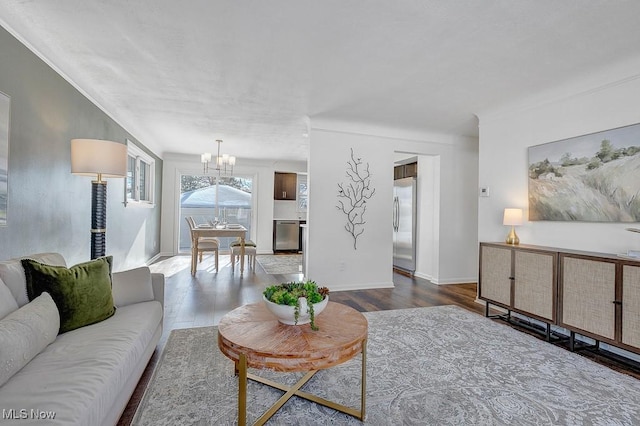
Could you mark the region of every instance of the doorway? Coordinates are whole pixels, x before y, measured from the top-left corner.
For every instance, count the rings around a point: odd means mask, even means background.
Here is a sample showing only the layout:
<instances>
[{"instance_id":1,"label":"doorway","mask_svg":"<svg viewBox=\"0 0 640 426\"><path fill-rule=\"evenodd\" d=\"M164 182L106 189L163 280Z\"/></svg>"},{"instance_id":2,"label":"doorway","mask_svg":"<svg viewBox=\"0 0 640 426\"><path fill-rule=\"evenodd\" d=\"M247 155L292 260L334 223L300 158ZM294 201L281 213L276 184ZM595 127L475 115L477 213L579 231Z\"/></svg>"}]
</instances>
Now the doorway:
<instances>
[{"instance_id":1,"label":"doorway","mask_svg":"<svg viewBox=\"0 0 640 426\"><path fill-rule=\"evenodd\" d=\"M405 167L405 173L416 174L415 221L415 229L413 237L415 241L415 266L414 276L430 280L437 279L439 266L439 248L438 244L440 223L440 155L433 155L421 154L414 152L402 152L396 151L394 155L394 165L402 165L417 164ZM398 177L399 171L394 173L394 177ZM417 167L417 172L413 172L413 167Z\"/></svg>"}]
</instances>

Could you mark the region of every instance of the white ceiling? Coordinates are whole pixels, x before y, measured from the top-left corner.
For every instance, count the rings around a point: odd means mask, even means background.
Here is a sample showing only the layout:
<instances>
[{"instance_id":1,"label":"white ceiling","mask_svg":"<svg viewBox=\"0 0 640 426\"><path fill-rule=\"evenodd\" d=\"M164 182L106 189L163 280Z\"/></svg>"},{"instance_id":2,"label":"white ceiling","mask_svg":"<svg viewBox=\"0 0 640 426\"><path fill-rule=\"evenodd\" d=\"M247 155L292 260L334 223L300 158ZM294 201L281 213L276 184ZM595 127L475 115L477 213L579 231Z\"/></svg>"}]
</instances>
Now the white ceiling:
<instances>
[{"instance_id":1,"label":"white ceiling","mask_svg":"<svg viewBox=\"0 0 640 426\"><path fill-rule=\"evenodd\" d=\"M477 114L590 74L619 61L640 55L640 1L585 0L219 0L1 0L0 24L18 37L159 156L169 152L196 154L214 150L214 139L224 139L223 151L245 158L306 159L308 148L307 132L310 120L353 121L422 132L477 136Z\"/></svg>"}]
</instances>

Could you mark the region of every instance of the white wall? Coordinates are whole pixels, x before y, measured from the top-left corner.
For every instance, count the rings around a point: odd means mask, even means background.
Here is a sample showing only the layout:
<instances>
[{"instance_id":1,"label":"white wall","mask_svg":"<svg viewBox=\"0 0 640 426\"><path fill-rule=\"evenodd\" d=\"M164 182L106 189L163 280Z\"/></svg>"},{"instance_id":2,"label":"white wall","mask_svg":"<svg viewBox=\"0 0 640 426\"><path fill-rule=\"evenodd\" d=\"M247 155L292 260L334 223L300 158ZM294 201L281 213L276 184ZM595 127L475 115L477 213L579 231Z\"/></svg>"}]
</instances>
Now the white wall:
<instances>
[{"instance_id":1,"label":"white wall","mask_svg":"<svg viewBox=\"0 0 640 426\"><path fill-rule=\"evenodd\" d=\"M392 286L392 197L394 152L418 154L419 170L428 170L419 177L420 227L426 227L429 232L420 233L417 250L417 276L423 276L438 284L476 281L477 271L477 142L474 138L416 134L395 129L372 128L351 123L329 124L341 130L327 129L327 124L312 122L309 163L309 233L307 267L307 276L334 290ZM349 234L343 229L344 215L337 210L337 184L345 180L345 169L351 147L365 161L369 162L376 195L370 202L365 233L359 238L358 249L353 251ZM431 209L430 202L437 204Z\"/></svg>"},{"instance_id":2,"label":"white wall","mask_svg":"<svg viewBox=\"0 0 640 426\"><path fill-rule=\"evenodd\" d=\"M306 172L306 162L282 162L251 160L238 158L233 173L237 175L247 175L253 177L253 189L254 207L251 239L256 242L258 254L272 253L274 206L273 192L274 188L274 171ZM168 153L164 155L163 174L162 216L161 223L161 255L169 256L177 254L178 210L180 191L178 181L180 174L201 174L202 172L199 156L194 156Z\"/></svg>"},{"instance_id":3,"label":"white wall","mask_svg":"<svg viewBox=\"0 0 640 426\"><path fill-rule=\"evenodd\" d=\"M0 27L0 90L11 98L8 174L9 178L7 224L0 228L0 259L19 257L33 253L52 251L61 253L69 265L89 260L91 240L91 177L75 176L70 173L70 140L76 138L89 138L104 139L124 143L128 138L156 159L155 190L159 193L161 189L160 171L163 162L103 111L4 29ZM124 179L108 179L106 253L114 257L114 272L143 265L159 252L161 211L158 205L152 208L137 208L130 205L124 206Z\"/></svg>"},{"instance_id":4,"label":"white wall","mask_svg":"<svg viewBox=\"0 0 640 426\"><path fill-rule=\"evenodd\" d=\"M437 283L439 275L439 261L440 207L440 156L435 155L431 156L421 155L418 158L417 199L418 206L417 213L417 236L416 255L417 259L415 275Z\"/></svg>"},{"instance_id":5,"label":"white wall","mask_svg":"<svg viewBox=\"0 0 640 426\"><path fill-rule=\"evenodd\" d=\"M528 217L527 147L640 122L640 80L636 65L628 67L628 73L621 72L621 67L600 73L598 81L591 74L587 86L573 82L571 87L565 86L545 95L548 101L537 100L528 106L502 110L480 116L479 182L481 186L489 186L491 190L489 198L480 198L478 222L479 226L478 236L480 241L503 241L509 230L501 224L504 207L519 207L525 209L525 218ZM622 253L634 248L640 249L640 240L636 234L625 231L629 224L619 223L545 222L526 222L516 230L521 243L612 253Z\"/></svg>"},{"instance_id":6,"label":"white wall","mask_svg":"<svg viewBox=\"0 0 640 426\"><path fill-rule=\"evenodd\" d=\"M392 287L392 210L391 206L393 185L393 144L383 138L311 129L308 183L309 187L307 265L306 277L335 290ZM346 216L337 207L338 183L350 183L346 173L347 164L351 156L350 147L354 150L354 155L362 159L363 166L368 163L371 176L371 188L375 188L375 194L368 200L363 234L358 237L356 250L351 235L345 230Z\"/></svg>"}]
</instances>

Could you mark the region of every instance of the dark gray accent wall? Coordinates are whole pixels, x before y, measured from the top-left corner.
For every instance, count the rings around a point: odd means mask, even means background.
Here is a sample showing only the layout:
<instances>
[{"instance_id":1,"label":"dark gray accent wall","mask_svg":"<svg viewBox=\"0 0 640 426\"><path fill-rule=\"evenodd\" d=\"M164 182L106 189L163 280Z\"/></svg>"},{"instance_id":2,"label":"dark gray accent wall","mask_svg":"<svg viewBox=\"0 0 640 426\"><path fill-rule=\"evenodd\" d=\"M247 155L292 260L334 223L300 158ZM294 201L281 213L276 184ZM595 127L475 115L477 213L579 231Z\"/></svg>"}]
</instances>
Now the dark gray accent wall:
<instances>
[{"instance_id":1,"label":"dark gray accent wall","mask_svg":"<svg viewBox=\"0 0 640 426\"><path fill-rule=\"evenodd\" d=\"M89 260L90 254L91 177L70 175L70 140L74 138L90 138L111 140L126 143L127 138L156 158L155 185L156 202L154 208L124 207L124 179L108 179L107 242L107 254L114 256L114 269L119 270L143 264L160 252L160 216L162 173L162 161L46 64L4 29L0 28L0 90L11 98L9 154L9 181L7 227L0 227L0 260L40 252L54 251L62 253L70 265Z\"/></svg>"}]
</instances>

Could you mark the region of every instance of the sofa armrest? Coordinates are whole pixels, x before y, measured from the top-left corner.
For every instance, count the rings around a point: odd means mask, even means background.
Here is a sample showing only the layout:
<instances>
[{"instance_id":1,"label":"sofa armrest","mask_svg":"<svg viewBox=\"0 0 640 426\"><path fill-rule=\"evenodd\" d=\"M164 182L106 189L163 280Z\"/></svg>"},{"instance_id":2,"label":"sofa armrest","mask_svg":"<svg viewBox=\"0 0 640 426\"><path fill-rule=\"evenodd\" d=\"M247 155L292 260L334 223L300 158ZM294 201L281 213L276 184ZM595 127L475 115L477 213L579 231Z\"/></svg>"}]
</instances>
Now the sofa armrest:
<instances>
[{"instance_id":1,"label":"sofa armrest","mask_svg":"<svg viewBox=\"0 0 640 426\"><path fill-rule=\"evenodd\" d=\"M149 267L142 267L134 269L118 272L112 274L112 290L115 307L124 306L147 301L158 300L162 305L164 301L164 276L161 274L151 274Z\"/></svg>"},{"instance_id":2,"label":"sofa armrest","mask_svg":"<svg viewBox=\"0 0 640 426\"><path fill-rule=\"evenodd\" d=\"M154 299L160 302L164 310L164 294L165 278L163 274L159 273L151 273L152 284L154 296Z\"/></svg>"}]
</instances>

